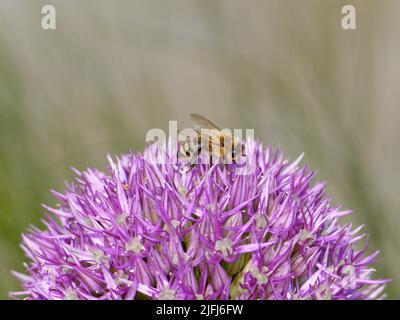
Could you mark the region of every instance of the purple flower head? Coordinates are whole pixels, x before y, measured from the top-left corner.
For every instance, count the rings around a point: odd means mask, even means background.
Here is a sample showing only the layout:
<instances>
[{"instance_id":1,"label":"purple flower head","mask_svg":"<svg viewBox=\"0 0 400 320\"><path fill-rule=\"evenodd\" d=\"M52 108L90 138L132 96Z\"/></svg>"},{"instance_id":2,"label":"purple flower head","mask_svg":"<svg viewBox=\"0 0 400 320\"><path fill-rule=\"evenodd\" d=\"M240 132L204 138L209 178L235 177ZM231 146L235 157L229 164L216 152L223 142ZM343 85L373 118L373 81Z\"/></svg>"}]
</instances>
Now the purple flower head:
<instances>
[{"instance_id":1,"label":"purple flower head","mask_svg":"<svg viewBox=\"0 0 400 320\"><path fill-rule=\"evenodd\" d=\"M237 175L236 164L196 164L189 171L183 163L157 164L147 160L164 151L154 145L146 149L144 155L129 153L114 160L110 158L107 174L93 168L81 173L75 169L76 177L65 193L53 192L59 203L55 209L44 205L49 214L44 221L45 231L32 227L23 237L22 247L30 262L26 264L27 275L15 272L24 289L10 295L28 299L305 299L381 299L386 281L371 279L374 272L372 266L379 252L367 254L367 244L359 245L365 234L360 234L361 227L353 228L351 224L339 224L340 218L351 213L331 204L330 198L324 193L324 183L313 182L315 173L306 166L300 167L301 157L292 163L286 160L281 152L262 147L258 142L248 140L245 145L247 156L254 158L255 170L248 175Z\"/></svg>"}]
</instances>

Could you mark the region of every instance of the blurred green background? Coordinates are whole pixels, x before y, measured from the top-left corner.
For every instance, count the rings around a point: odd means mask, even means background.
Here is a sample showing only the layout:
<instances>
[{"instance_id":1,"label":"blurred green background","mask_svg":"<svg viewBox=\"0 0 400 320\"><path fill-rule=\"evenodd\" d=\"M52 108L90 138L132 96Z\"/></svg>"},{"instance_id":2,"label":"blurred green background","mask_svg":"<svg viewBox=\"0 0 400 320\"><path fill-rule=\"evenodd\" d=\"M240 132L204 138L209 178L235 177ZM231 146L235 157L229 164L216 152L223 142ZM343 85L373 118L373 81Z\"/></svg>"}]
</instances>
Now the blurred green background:
<instances>
[{"instance_id":1,"label":"blurred green background","mask_svg":"<svg viewBox=\"0 0 400 320\"><path fill-rule=\"evenodd\" d=\"M9 272L13 269L22 271L23 254L19 246L21 234L31 224L39 225L43 213L41 203L54 204L49 188L64 190L64 181L73 179L69 166L83 169L89 166L105 167L107 154L143 149L146 131L155 127L168 129L168 120L177 120L182 127L191 125L187 114L198 111L223 127L254 128L256 136L265 143L281 147L292 160L304 150L306 162L319 171L318 179L328 181L328 190L334 201L354 210L352 218L357 224L365 223L370 236L370 250L381 249L381 259L376 265L378 276L394 278L387 290L389 299L399 298L400 288L400 231L399 169L400 102L400 1L273 0L145 1L70 0L66 1L2 0L0 6L0 298L7 299L9 290L17 289L18 285ZM41 30L41 7L46 4L54 4L57 11L57 29L52 31ZM351 3L357 10L357 30L341 29L341 6Z\"/></svg>"}]
</instances>

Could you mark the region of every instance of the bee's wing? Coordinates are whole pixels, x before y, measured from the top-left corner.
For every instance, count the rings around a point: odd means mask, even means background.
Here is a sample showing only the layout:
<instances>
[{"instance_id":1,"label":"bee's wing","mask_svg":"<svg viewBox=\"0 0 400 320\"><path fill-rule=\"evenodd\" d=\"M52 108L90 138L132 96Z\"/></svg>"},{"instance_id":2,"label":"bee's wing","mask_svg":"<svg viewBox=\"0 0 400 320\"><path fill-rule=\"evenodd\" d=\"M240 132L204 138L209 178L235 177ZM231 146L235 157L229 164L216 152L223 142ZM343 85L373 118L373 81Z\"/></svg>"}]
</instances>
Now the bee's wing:
<instances>
[{"instance_id":1,"label":"bee's wing","mask_svg":"<svg viewBox=\"0 0 400 320\"><path fill-rule=\"evenodd\" d=\"M220 131L221 129L219 128L213 123L209 120L202 116L196 113L191 113L190 116L192 120L195 124L195 130L199 132L203 129L207 129L211 130L214 129Z\"/></svg>"}]
</instances>

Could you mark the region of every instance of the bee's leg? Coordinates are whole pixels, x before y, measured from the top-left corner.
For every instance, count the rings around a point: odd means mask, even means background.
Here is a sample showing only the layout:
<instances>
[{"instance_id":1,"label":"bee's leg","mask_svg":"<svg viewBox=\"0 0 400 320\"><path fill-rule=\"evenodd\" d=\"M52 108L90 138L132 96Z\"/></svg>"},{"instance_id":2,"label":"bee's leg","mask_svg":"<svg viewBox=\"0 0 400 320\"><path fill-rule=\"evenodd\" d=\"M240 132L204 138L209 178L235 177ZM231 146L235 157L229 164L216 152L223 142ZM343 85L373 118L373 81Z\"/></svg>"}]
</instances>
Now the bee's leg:
<instances>
[{"instance_id":1,"label":"bee's leg","mask_svg":"<svg viewBox=\"0 0 400 320\"><path fill-rule=\"evenodd\" d=\"M194 153L190 153L189 156L191 155L190 163L188 164L189 168L186 172L190 172L198 163L199 155L201 150L201 146L199 146L192 152Z\"/></svg>"},{"instance_id":2,"label":"bee's leg","mask_svg":"<svg viewBox=\"0 0 400 320\"><path fill-rule=\"evenodd\" d=\"M196 154L199 159L200 156L202 147L201 146L200 144L197 149L197 150Z\"/></svg>"},{"instance_id":3,"label":"bee's leg","mask_svg":"<svg viewBox=\"0 0 400 320\"><path fill-rule=\"evenodd\" d=\"M209 137L208 146L209 158L209 162L210 166L212 165L213 151L212 139L210 138Z\"/></svg>"},{"instance_id":4,"label":"bee's leg","mask_svg":"<svg viewBox=\"0 0 400 320\"><path fill-rule=\"evenodd\" d=\"M200 155L201 150L201 146L198 146L193 152L192 157L190 163L193 166L197 164L198 164L198 162Z\"/></svg>"},{"instance_id":5,"label":"bee's leg","mask_svg":"<svg viewBox=\"0 0 400 320\"><path fill-rule=\"evenodd\" d=\"M192 155L192 157L189 163L188 164L188 171L187 169L186 173L191 171L196 165L197 163L198 157L194 155Z\"/></svg>"},{"instance_id":6,"label":"bee's leg","mask_svg":"<svg viewBox=\"0 0 400 320\"><path fill-rule=\"evenodd\" d=\"M194 167L194 165L190 165L186 168L188 169L184 172L186 173L190 172Z\"/></svg>"}]
</instances>

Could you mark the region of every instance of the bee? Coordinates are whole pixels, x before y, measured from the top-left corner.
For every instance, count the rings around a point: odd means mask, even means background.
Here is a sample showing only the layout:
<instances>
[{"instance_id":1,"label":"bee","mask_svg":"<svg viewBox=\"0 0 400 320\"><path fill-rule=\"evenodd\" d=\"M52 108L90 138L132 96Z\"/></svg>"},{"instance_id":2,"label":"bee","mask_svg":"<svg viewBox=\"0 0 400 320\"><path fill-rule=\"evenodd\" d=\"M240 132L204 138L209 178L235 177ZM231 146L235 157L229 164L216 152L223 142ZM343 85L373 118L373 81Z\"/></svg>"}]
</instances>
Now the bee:
<instances>
[{"instance_id":1,"label":"bee","mask_svg":"<svg viewBox=\"0 0 400 320\"><path fill-rule=\"evenodd\" d=\"M195 125L194 129L196 133L191 142L186 142L183 147L184 152L187 157L191 155L191 165L194 165L198 159L202 150L208 150L211 165L215 159L216 160L223 164L238 163L239 156L244 155L244 144L238 141L229 130L222 130L209 120L206 118L196 113L191 113L190 116Z\"/></svg>"}]
</instances>

